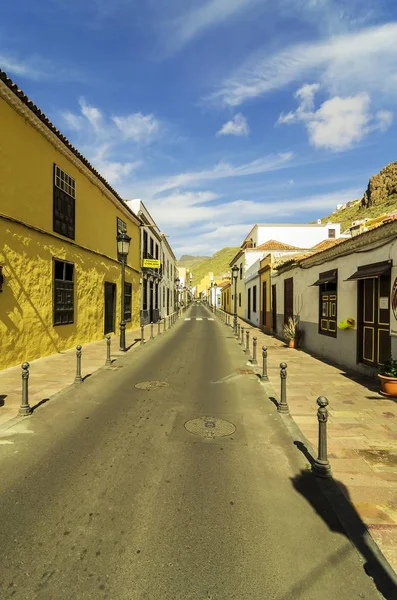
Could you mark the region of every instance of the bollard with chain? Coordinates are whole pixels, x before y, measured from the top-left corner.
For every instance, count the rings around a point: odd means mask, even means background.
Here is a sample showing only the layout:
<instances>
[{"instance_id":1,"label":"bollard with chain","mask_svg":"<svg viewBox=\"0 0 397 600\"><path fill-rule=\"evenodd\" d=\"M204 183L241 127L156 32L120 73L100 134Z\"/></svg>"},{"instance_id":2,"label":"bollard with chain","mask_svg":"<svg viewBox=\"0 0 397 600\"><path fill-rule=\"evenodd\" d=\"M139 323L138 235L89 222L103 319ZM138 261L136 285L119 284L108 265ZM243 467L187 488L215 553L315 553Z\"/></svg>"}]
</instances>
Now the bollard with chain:
<instances>
[{"instance_id":1,"label":"bollard with chain","mask_svg":"<svg viewBox=\"0 0 397 600\"><path fill-rule=\"evenodd\" d=\"M83 382L83 380L81 374L81 363L82 351L82 347L83 346L79 345L76 348L76 356L77 360L76 371L76 376L74 382L74 383L78 384Z\"/></svg>"},{"instance_id":2,"label":"bollard with chain","mask_svg":"<svg viewBox=\"0 0 397 600\"><path fill-rule=\"evenodd\" d=\"M140 344L143 345L144 345L145 342L144 337L144 325L141 325L141 340Z\"/></svg>"},{"instance_id":3,"label":"bollard with chain","mask_svg":"<svg viewBox=\"0 0 397 600\"><path fill-rule=\"evenodd\" d=\"M19 410L19 416L27 416L31 414L32 410L29 404L28 397L28 390L29 368L30 366L28 362L26 362L21 365L22 371L22 399L21 404Z\"/></svg>"},{"instance_id":4,"label":"bollard with chain","mask_svg":"<svg viewBox=\"0 0 397 600\"><path fill-rule=\"evenodd\" d=\"M318 438L318 456L312 466L312 473L318 477L327 478L331 477L331 467L327 457L327 429L328 411L327 407L329 403L327 398L321 395L317 400L318 409L317 416L319 425Z\"/></svg>"},{"instance_id":5,"label":"bollard with chain","mask_svg":"<svg viewBox=\"0 0 397 600\"><path fill-rule=\"evenodd\" d=\"M245 353L248 354L249 354L249 343L250 333L248 329L246 332L246 342Z\"/></svg>"},{"instance_id":6,"label":"bollard with chain","mask_svg":"<svg viewBox=\"0 0 397 600\"><path fill-rule=\"evenodd\" d=\"M251 364L256 365L258 365L256 355L257 357L257 338L255 337L253 337L253 353L252 357Z\"/></svg>"},{"instance_id":7,"label":"bollard with chain","mask_svg":"<svg viewBox=\"0 0 397 600\"><path fill-rule=\"evenodd\" d=\"M111 336L109 335L106 336L107 352L106 365L108 365L108 366L112 364L111 357Z\"/></svg>"},{"instance_id":8,"label":"bollard with chain","mask_svg":"<svg viewBox=\"0 0 397 600\"><path fill-rule=\"evenodd\" d=\"M152 320L151 324L150 335L150 339L154 339L154 324Z\"/></svg>"},{"instance_id":9,"label":"bollard with chain","mask_svg":"<svg viewBox=\"0 0 397 600\"><path fill-rule=\"evenodd\" d=\"M287 368L287 364L283 361L280 365L280 380L281 385L280 398L280 402L278 407L278 411L285 414L289 413L289 408L287 403L286 390Z\"/></svg>"},{"instance_id":10,"label":"bollard with chain","mask_svg":"<svg viewBox=\"0 0 397 600\"><path fill-rule=\"evenodd\" d=\"M161 333L161 319L159 319L158 322L158 335L162 334Z\"/></svg>"},{"instance_id":11,"label":"bollard with chain","mask_svg":"<svg viewBox=\"0 0 397 600\"><path fill-rule=\"evenodd\" d=\"M265 346L263 346L262 351L262 360L263 366L262 371L262 375L261 377L262 381L268 381L267 366L267 347Z\"/></svg>"}]
</instances>

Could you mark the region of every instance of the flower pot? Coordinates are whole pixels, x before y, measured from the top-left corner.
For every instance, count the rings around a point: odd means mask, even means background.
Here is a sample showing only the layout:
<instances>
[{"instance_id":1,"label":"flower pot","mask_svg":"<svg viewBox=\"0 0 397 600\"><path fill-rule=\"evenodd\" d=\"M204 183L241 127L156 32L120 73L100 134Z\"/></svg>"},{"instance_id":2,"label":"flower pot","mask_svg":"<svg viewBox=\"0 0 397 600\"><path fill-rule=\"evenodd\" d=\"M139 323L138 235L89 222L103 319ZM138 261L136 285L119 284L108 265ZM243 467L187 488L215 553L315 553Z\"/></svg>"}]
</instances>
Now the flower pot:
<instances>
[{"instance_id":1,"label":"flower pot","mask_svg":"<svg viewBox=\"0 0 397 600\"><path fill-rule=\"evenodd\" d=\"M295 338L288 340L288 347L291 348L296 348L298 345L298 340Z\"/></svg>"},{"instance_id":2,"label":"flower pot","mask_svg":"<svg viewBox=\"0 0 397 600\"><path fill-rule=\"evenodd\" d=\"M381 385L382 393L388 396L395 397L397 397L397 378L391 377L385 376L387 375L378 374L378 378L380 379Z\"/></svg>"}]
</instances>

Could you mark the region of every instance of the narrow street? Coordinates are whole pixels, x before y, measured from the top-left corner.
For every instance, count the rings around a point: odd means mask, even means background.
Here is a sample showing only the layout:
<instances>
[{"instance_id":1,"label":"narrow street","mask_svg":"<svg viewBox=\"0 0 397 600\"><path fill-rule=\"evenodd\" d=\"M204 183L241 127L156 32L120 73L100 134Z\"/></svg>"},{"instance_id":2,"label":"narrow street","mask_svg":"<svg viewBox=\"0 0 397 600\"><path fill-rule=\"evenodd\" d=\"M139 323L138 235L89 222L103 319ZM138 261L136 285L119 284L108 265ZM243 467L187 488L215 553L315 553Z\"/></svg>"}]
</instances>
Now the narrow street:
<instances>
[{"instance_id":1,"label":"narrow street","mask_svg":"<svg viewBox=\"0 0 397 600\"><path fill-rule=\"evenodd\" d=\"M0 436L1 479L0 574L0 598L54 600L98 599L121 600L337 600L380 599L379 593L363 567L363 562L313 481L305 458L293 444L276 410L248 365L231 329L220 322L203 306L193 306L172 330L135 352L120 358L113 369L102 369L70 393L40 407L33 415ZM169 385L147 388L135 384L156 381Z\"/></svg>"}]
</instances>

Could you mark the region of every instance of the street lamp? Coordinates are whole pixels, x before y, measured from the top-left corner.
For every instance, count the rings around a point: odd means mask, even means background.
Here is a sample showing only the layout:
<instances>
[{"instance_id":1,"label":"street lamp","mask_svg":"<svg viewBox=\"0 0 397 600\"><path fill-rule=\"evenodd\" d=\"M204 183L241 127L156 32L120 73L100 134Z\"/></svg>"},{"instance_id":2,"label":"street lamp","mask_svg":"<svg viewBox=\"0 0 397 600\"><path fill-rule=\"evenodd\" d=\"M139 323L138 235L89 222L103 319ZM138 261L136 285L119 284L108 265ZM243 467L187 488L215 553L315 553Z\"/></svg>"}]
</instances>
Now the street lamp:
<instances>
[{"instance_id":1,"label":"street lamp","mask_svg":"<svg viewBox=\"0 0 397 600\"><path fill-rule=\"evenodd\" d=\"M213 306L213 289L214 283L211 279L211 283L210 300L210 305L212 309Z\"/></svg>"},{"instance_id":2,"label":"street lamp","mask_svg":"<svg viewBox=\"0 0 397 600\"><path fill-rule=\"evenodd\" d=\"M118 253L121 259L121 265L122 269L121 273L122 277L121 284L121 309L120 332L120 341L119 346L121 351L125 351L126 349L125 331L126 327L125 318L125 270L126 260L128 255L131 238L125 231L120 231L117 236Z\"/></svg>"},{"instance_id":3,"label":"street lamp","mask_svg":"<svg viewBox=\"0 0 397 600\"><path fill-rule=\"evenodd\" d=\"M176 308L179 313L179 289L180 279L178 276L175 280L176 288Z\"/></svg>"},{"instance_id":4,"label":"street lamp","mask_svg":"<svg viewBox=\"0 0 397 600\"><path fill-rule=\"evenodd\" d=\"M237 335L237 280L239 271L239 267L235 264L232 269L232 274L234 282L234 317L233 322L234 334Z\"/></svg>"}]
</instances>

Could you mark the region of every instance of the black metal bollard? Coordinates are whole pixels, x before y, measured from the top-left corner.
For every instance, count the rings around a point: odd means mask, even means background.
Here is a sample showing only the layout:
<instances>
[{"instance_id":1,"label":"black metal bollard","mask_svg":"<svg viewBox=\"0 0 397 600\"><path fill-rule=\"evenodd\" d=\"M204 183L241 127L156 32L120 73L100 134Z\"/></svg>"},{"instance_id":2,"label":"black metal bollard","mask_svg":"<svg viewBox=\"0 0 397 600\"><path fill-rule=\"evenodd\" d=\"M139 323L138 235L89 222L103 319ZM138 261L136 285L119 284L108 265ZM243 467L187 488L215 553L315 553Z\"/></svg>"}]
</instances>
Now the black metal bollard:
<instances>
[{"instance_id":1,"label":"black metal bollard","mask_svg":"<svg viewBox=\"0 0 397 600\"><path fill-rule=\"evenodd\" d=\"M152 320L151 324L150 337L150 339L154 339L154 325Z\"/></svg>"},{"instance_id":2,"label":"black metal bollard","mask_svg":"<svg viewBox=\"0 0 397 600\"><path fill-rule=\"evenodd\" d=\"M144 345L145 342L144 337L144 325L141 325L141 340L140 345Z\"/></svg>"},{"instance_id":3,"label":"black metal bollard","mask_svg":"<svg viewBox=\"0 0 397 600\"><path fill-rule=\"evenodd\" d=\"M251 363L254 365L257 365L257 357L256 359L257 353L257 338L255 337L253 337L253 351Z\"/></svg>"},{"instance_id":4,"label":"black metal bollard","mask_svg":"<svg viewBox=\"0 0 397 600\"><path fill-rule=\"evenodd\" d=\"M245 330L244 326L241 326L241 330L240 332L241 334L239 343L241 344L239 345L243 345L244 339L244 334Z\"/></svg>"},{"instance_id":5,"label":"black metal bollard","mask_svg":"<svg viewBox=\"0 0 397 600\"><path fill-rule=\"evenodd\" d=\"M262 373L261 380L264 381L268 381L267 366L267 348L268 347L264 346L262 348Z\"/></svg>"},{"instance_id":6,"label":"black metal bollard","mask_svg":"<svg viewBox=\"0 0 397 600\"><path fill-rule=\"evenodd\" d=\"M77 360L76 371L76 376L74 382L74 383L78 384L83 382L83 380L81 374L81 363L82 351L82 347L83 346L79 345L76 348L76 356Z\"/></svg>"},{"instance_id":7,"label":"black metal bollard","mask_svg":"<svg viewBox=\"0 0 397 600\"><path fill-rule=\"evenodd\" d=\"M239 324L237 324L237 338L239 342L240 343L241 343L240 339L241 331L241 325Z\"/></svg>"},{"instance_id":8,"label":"black metal bollard","mask_svg":"<svg viewBox=\"0 0 397 600\"><path fill-rule=\"evenodd\" d=\"M318 456L312 466L312 470L313 474L319 477L326 478L332 477L330 464L327 457L327 429L328 411L327 407L329 403L327 398L321 395L317 400L317 404L319 407L317 411L317 416L319 425L318 440Z\"/></svg>"},{"instance_id":9,"label":"black metal bollard","mask_svg":"<svg viewBox=\"0 0 397 600\"><path fill-rule=\"evenodd\" d=\"M111 357L111 336L109 335L106 336L107 352L106 365L110 365L112 364Z\"/></svg>"},{"instance_id":10,"label":"black metal bollard","mask_svg":"<svg viewBox=\"0 0 397 600\"><path fill-rule=\"evenodd\" d=\"M278 411L285 414L289 413L289 408L287 403L286 390L287 367L287 364L283 361L280 365L280 374L281 384L280 399L280 403L278 407Z\"/></svg>"},{"instance_id":11,"label":"black metal bollard","mask_svg":"<svg viewBox=\"0 0 397 600\"><path fill-rule=\"evenodd\" d=\"M159 319L158 322L158 333L156 334L160 335L161 333L161 319Z\"/></svg>"},{"instance_id":12,"label":"black metal bollard","mask_svg":"<svg viewBox=\"0 0 397 600\"><path fill-rule=\"evenodd\" d=\"M245 353L248 354L249 354L249 341L250 333L247 329L246 334L246 342Z\"/></svg>"},{"instance_id":13,"label":"black metal bollard","mask_svg":"<svg viewBox=\"0 0 397 600\"><path fill-rule=\"evenodd\" d=\"M28 362L26 362L21 365L22 371L22 399L21 404L19 410L19 416L27 416L31 414L32 410L29 404L28 397L28 390L29 368L30 366Z\"/></svg>"}]
</instances>

